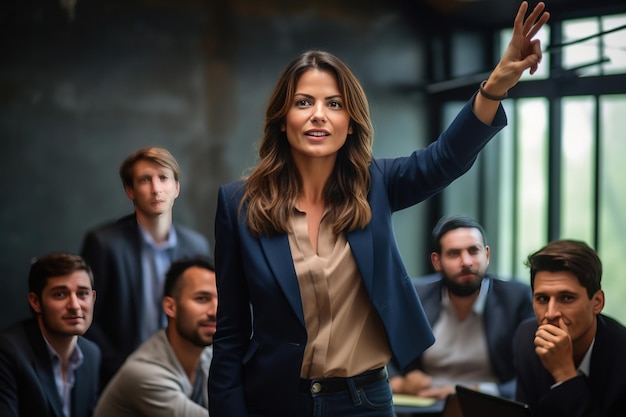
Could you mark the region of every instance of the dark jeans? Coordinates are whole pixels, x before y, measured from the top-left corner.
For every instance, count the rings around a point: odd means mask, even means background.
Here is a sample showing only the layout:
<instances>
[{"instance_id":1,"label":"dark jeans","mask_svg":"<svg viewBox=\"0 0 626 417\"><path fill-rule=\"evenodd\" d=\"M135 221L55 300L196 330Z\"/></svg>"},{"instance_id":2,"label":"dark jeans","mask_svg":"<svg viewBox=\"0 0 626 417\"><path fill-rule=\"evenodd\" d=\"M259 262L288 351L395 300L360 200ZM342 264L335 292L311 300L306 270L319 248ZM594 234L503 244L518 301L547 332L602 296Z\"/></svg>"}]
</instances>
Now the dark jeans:
<instances>
[{"instance_id":1,"label":"dark jeans","mask_svg":"<svg viewBox=\"0 0 626 417\"><path fill-rule=\"evenodd\" d=\"M301 392L298 396L298 400L297 417L394 417L392 401L392 393L387 379L382 379L364 387L358 388L353 384L351 380L348 380L349 390L335 393L325 393L315 394L308 392Z\"/></svg>"}]
</instances>

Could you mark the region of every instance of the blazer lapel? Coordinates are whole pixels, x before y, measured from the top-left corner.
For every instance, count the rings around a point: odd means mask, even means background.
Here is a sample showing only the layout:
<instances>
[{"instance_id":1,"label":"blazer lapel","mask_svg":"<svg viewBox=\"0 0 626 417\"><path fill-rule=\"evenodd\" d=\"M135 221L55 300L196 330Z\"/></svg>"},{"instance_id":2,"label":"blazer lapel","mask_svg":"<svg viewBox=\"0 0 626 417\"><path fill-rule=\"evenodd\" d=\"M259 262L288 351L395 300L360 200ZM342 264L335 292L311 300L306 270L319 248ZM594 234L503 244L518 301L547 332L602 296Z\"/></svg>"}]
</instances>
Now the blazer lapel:
<instances>
[{"instance_id":1,"label":"blazer lapel","mask_svg":"<svg viewBox=\"0 0 626 417\"><path fill-rule=\"evenodd\" d=\"M182 238L181 234L174 224L172 222L171 230L175 230L176 236L176 244L171 249L171 259L174 260L181 258L190 252L191 252L187 247L187 243L185 239Z\"/></svg>"},{"instance_id":2,"label":"blazer lapel","mask_svg":"<svg viewBox=\"0 0 626 417\"><path fill-rule=\"evenodd\" d=\"M138 322L139 324L143 318L142 309L143 291L142 256L141 251L142 244L141 237L141 233L135 216L134 215L124 231L126 235L126 239L129 243L130 251L123 254L125 261L129 268L130 275L126 277L132 296L136 301L134 304Z\"/></svg>"},{"instance_id":3,"label":"blazer lapel","mask_svg":"<svg viewBox=\"0 0 626 417\"><path fill-rule=\"evenodd\" d=\"M59 395L54 378L52 374L52 369L49 363L44 365L43 361L38 361L35 365L35 370L39 378L44 389L50 405L56 416L63 416L63 408L60 396ZM48 369L45 365L48 365Z\"/></svg>"},{"instance_id":4,"label":"blazer lapel","mask_svg":"<svg viewBox=\"0 0 626 417\"><path fill-rule=\"evenodd\" d=\"M374 255L373 240L371 234L371 228L369 225L363 229L358 229L354 231L346 233L346 238L351 246L351 250L356 262L363 281L366 288L371 295L372 285L373 287L374 267Z\"/></svg>"},{"instance_id":5,"label":"blazer lapel","mask_svg":"<svg viewBox=\"0 0 626 417\"><path fill-rule=\"evenodd\" d=\"M87 415L91 414L87 411L94 411L89 409L91 399L90 390L92 386L89 380L94 378L94 376L89 374L89 369L86 363L84 363L75 370L75 382L71 394L72 412L72 416ZM84 357L84 361L88 360L86 355ZM85 354L84 350L82 354Z\"/></svg>"},{"instance_id":6,"label":"blazer lapel","mask_svg":"<svg viewBox=\"0 0 626 417\"><path fill-rule=\"evenodd\" d=\"M614 357L614 346L611 342L610 337L607 337L606 330L607 325L602 315L597 315L597 327L595 340L591 356L589 373L590 373L588 380L590 381L590 385L595 394L599 394L601 398L607 394L599 392L601 387L605 386L606 381L611 381L613 377L608 374L612 368L606 365L607 358Z\"/></svg>"},{"instance_id":7,"label":"blazer lapel","mask_svg":"<svg viewBox=\"0 0 626 417\"><path fill-rule=\"evenodd\" d=\"M49 352L39 329L35 322L35 326L30 326L27 331L34 354L32 361L33 368L38 377L47 397L49 403L56 416L63 416L63 408L60 396L56 386Z\"/></svg>"},{"instance_id":8,"label":"blazer lapel","mask_svg":"<svg viewBox=\"0 0 626 417\"><path fill-rule=\"evenodd\" d=\"M287 235L280 235L269 237L262 237L259 239L269 265L276 279L286 296L292 308L297 315L303 326L305 326L302 303L299 286L295 270L291 259L285 259L291 256L291 252ZM353 255L357 264L365 286L370 293L372 289L374 273L374 250L371 235L371 230L369 226L364 229L359 229L355 231L347 233L346 237L351 246Z\"/></svg>"},{"instance_id":9,"label":"blazer lapel","mask_svg":"<svg viewBox=\"0 0 626 417\"><path fill-rule=\"evenodd\" d=\"M441 312L442 306L442 286L441 281L437 281L428 285L423 291L423 295L419 297L425 313L431 326L432 326L439 316Z\"/></svg>"},{"instance_id":10,"label":"blazer lapel","mask_svg":"<svg viewBox=\"0 0 626 417\"><path fill-rule=\"evenodd\" d=\"M287 298L290 305L304 327L305 325L303 309L298 280L291 258L291 252L287 235L284 234L270 237L260 237L259 239L270 268L274 276Z\"/></svg>"}]
</instances>

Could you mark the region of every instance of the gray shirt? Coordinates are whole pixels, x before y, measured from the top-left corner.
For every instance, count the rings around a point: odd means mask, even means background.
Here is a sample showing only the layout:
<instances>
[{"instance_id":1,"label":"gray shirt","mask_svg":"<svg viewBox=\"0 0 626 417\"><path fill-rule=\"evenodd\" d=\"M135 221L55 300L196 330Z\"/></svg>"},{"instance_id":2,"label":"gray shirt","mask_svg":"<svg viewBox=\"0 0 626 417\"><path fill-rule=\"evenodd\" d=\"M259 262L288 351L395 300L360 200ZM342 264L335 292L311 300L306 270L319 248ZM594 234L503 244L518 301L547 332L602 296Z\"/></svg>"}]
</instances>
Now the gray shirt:
<instances>
[{"instance_id":1,"label":"gray shirt","mask_svg":"<svg viewBox=\"0 0 626 417\"><path fill-rule=\"evenodd\" d=\"M93 417L208 417L208 394L207 390L208 372L212 356L212 346L205 348L201 356L201 371L195 376L203 381L203 404L199 405L191 399L193 387L170 345L163 328L141 345L126 361L107 386L99 400Z\"/></svg>"},{"instance_id":2,"label":"gray shirt","mask_svg":"<svg viewBox=\"0 0 626 417\"><path fill-rule=\"evenodd\" d=\"M471 312L463 321L459 320L455 310L451 304L444 288L442 296L442 309L439 318L433 326L433 331L436 341L423 355L423 363L424 371L433 376L433 385L437 386L461 384L466 385L478 385L480 390L498 396L497 378L491 366L482 317L489 287L489 279L483 279L479 294L473 305Z\"/></svg>"}]
</instances>

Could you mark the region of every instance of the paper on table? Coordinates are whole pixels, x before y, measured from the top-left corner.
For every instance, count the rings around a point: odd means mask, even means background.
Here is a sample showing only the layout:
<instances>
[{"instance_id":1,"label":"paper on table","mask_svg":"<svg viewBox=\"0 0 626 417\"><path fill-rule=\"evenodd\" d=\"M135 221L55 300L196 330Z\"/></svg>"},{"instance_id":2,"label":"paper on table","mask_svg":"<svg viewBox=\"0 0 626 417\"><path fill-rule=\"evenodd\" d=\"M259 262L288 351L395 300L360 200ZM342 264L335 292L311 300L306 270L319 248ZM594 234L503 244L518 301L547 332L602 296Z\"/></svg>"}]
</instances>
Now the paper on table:
<instances>
[{"instance_id":1,"label":"paper on table","mask_svg":"<svg viewBox=\"0 0 626 417\"><path fill-rule=\"evenodd\" d=\"M393 394L393 404L399 406L406 406L427 407L432 405L436 402L436 398L420 397L412 395L400 394Z\"/></svg>"}]
</instances>

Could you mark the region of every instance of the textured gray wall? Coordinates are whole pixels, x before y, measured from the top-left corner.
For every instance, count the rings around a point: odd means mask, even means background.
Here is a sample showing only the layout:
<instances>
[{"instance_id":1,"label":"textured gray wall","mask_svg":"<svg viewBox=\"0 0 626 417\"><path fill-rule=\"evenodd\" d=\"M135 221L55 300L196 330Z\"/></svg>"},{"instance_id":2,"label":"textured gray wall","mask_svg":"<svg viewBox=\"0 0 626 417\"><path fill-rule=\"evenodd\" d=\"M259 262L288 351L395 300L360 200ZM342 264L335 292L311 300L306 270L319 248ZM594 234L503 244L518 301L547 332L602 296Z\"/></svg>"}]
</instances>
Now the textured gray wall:
<instances>
[{"instance_id":1,"label":"textured gray wall","mask_svg":"<svg viewBox=\"0 0 626 417\"><path fill-rule=\"evenodd\" d=\"M10 24L1 29L0 102L0 232L0 289L5 301L0 304L0 328L28 314L26 279L31 258L56 250L78 251L85 230L133 210L123 191L116 171L124 157L139 147L154 145L169 148L182 166L181 193L174 210L175 221L201 230L212 242L215 197L219 184L236 179L255 163L256 143L260 137L266 100L283 66L306 48L325 48L341 57L352 67L368 92L376 131L375 156L398 156L423 145L423 98L400 87L420 82L422 65L421 46L398 12L380 7L355 9L295 8L289 10L237 7L237 2L190 2L194 7L145 6L142 2L78 2L76 20L69 24L56 5L13 9ZM423 273L421 246L423 208L417 207L396 215L398 236L410 274Z\"/></svg>"}]
</instances>

